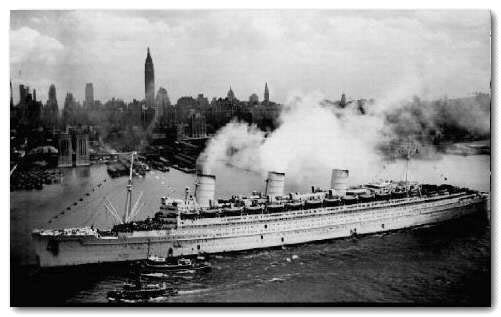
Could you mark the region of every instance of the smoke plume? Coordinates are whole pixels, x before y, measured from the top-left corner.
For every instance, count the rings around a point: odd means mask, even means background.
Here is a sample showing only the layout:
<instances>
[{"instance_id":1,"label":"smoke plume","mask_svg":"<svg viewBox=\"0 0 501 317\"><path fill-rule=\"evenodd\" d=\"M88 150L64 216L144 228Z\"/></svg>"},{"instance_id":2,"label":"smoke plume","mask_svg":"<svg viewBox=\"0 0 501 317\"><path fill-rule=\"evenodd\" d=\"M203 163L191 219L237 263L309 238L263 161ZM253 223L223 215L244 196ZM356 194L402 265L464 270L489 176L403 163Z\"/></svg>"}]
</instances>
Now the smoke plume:
<instances>
[{"instance_id":1,"label":"smoke plume","mask_svg":"<svg viewBox=\"0 0 501 317\"><path fill-rule=\"evenodd\" d=\"M290 180L301 182L304 176L317 172L330 174L330 169L335 168L349 169L355 173L363 167L367 167L380 161L380 157L376 154L375 145L382 136L378 133L381 129L384 122L381 117L360 115L352 106L341 110L321 105L322 96L318 94L312 94L302 97L296 97L289 100L280 115L280 125L275 131L266 133L260 130L254 125L233 121L221 129L210 141L202 157L205 162L205 171L212 171L221 163L255 171L264 175L267 171L276 171L285 172Z\"/></svg>"},{"instance_id":2,"label":"smoke plume","mask_svg":"<svg viewBox=\"0 0 501 317\"><path fill-rule=\"evenodd\" d=\"M415 97L409 101L384 99L384 101L371 104L352 102L343 107L336 106L334 102L326 103L321 94L310 94L302 97L289 98L279 117L280 126L272 132L264 132L254 125L235 121L230 122L216 133L200 157L205 172L210 173L218 166L227 165L258 172L264 176L267 171L278 171L287 173L289 181L300 183L307 177L328 174L331 168L350 169L350 178L354 181L368 181L381 171L388 160L405 157L408 153L404 150L408 144L414 144L416 150L412 154L418 158L437 158L440 142L456 141L467 138L484 138L490 136L490 94L478 94L474 97L447 100L423 101Z\"/></svg>"}]
</instances>

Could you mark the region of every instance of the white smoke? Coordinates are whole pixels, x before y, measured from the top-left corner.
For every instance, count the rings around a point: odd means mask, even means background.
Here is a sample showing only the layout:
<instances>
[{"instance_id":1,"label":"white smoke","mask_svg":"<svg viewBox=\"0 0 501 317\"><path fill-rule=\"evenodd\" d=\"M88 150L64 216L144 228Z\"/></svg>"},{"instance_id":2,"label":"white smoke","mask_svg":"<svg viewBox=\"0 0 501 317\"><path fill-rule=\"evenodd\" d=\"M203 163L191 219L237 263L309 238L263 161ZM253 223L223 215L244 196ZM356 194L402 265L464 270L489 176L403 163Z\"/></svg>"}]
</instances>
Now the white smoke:
<instances>
[{"instance_id":1,"label":"white smoke","mask_svg":"<svg viewBox=\"0 0 501 317\"><path fill-rule=\"evenodd\" d=\"M255 171L260 173L264 176L267 171L277 171L286 173L288 182L295 182L299 183L316 175L329 175L332 168L350 169L350 178L365 181L377 174L376 170L380 167L381 159L376 153L375 147L382 137L380 133L384 122L383 117L376 114L362 116L354 109L345 109L341 112L333 107L325 107L320 104L324 97L317 93L299 97L289 98L280 115L280 127L268 134L260 130L256 126L234 121L219 130L209 143L201 158L205 161L204 170L210 172L224 164ZM367 175L367 171L374 171L373 175Z\"/></svg>"}]
</instances>

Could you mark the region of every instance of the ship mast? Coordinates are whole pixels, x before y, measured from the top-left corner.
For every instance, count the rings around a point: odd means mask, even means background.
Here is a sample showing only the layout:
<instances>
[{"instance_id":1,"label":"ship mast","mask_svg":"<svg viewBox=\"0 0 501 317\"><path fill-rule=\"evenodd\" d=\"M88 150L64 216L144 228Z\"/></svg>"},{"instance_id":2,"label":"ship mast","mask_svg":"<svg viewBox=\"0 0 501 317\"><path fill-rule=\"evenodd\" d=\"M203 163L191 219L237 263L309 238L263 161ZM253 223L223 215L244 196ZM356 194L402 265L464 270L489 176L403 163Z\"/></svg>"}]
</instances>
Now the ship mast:
<instances>
[{"instance_id":1,"label":"ship mast","mask_svg":"<svg viewBox=\"0 0 501 317\"><path fill-rule=\"evenodd\" d=\"M134 155L136 155L136 152L132 152L131 157L129 178L127 188L127 193L125 209L124 216L124 223L127 223L129 219L131 213L132 203L132 179L133 169L134 159Z\"/></svg>"},{"instance_id":2,"label":"ship mast","mask_svg":"<svg viewBox=\"0 0 501 317\"><path fill-rule=\"evenodd\" d=\"M405 144L407 152L406 153L406 158L405 177L405 184L406 192L408 192L408 173L409 163L411 156L411 154L417 153L417 145L414 143L409 141Z\"/></svg>"}]
</instances>

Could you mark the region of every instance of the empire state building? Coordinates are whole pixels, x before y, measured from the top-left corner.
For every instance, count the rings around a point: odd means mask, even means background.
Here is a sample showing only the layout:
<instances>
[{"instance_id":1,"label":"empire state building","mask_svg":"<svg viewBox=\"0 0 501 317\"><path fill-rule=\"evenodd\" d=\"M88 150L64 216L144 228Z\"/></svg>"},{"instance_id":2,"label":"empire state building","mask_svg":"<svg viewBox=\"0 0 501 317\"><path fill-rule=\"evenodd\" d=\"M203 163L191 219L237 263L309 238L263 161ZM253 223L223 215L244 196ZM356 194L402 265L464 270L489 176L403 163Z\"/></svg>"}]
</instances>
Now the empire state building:
<instances>
[{"instance_id":1,"label":"empire state building","mask_svg":"<svg viewBox=\"0 0 501 317\"><path fill-rule=\"evenodd\" d=\"M147 56L145 62L145 98L146 104L149 108L154 106L154 94L155 90L154 77L154 68L152 59L150 53L149 46L147 49Z\"/></svg>"}]
</instances>

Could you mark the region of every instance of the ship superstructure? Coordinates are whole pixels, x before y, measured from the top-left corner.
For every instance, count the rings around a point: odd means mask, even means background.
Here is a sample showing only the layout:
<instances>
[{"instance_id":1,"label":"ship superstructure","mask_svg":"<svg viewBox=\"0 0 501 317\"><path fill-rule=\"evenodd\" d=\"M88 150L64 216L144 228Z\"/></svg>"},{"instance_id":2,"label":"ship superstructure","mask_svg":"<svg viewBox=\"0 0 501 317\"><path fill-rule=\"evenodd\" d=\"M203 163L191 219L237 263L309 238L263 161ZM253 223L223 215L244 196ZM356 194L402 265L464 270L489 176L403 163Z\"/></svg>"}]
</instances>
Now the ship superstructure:
<instances>
[{"instance_id":1,"label":"ship superstructure","mask_svg":"<svg viewBox=\"0 0 501 317\"><path fill-rule=\"evenodd\" d=\"M198 173L193 195L187 188L183 199L161 197L160 208L154 217L134 222L130 209L131 203L129 193L124 221L107 231L90 228L78 228L55 230L34 230L33 235L40 267L50 267L94 263L128 261L145 259L149 254L164 256L175 256L225 252L272 247L386 231L446 221L483 210L487 201L488 194L449 185L425 185L406 182L380 182L351 187L346 184L350 171L335 169L332 173L330 188L324 189L313 187L309 193L284 193L285 173L269 171L264 192L253 192L248 195L235 195L227 199L215 199L216 176Z\"/></svg>"}]
</instances>

